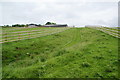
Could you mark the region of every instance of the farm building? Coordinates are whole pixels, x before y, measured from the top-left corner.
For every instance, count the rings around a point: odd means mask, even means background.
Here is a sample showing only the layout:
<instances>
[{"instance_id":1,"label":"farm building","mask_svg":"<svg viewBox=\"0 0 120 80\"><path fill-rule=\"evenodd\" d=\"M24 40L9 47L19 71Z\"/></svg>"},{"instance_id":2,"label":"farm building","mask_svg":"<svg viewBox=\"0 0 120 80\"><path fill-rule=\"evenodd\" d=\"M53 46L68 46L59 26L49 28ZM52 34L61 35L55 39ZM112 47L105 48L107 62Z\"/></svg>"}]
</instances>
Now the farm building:
<instances>
[{"instance_id":1,"label":"farm building","mask_svg":"<svg viewBox=\"0 0 120 80\"><path fill-rule=\"evenodd\" d=\"M29 29L30 28L35 27L39 27L35 24L28 24Z\"/></svg>"},{"instance_id":2,"label":"farm building","mask_svg":"<svg viewBox=\"0 0 120 80\"><path fill-rule=\"evenodd\" d=\"M87 25L84 27L102 27L104 26L96 25Z\"/></svg>"},{"instance_id":3,"label":"farm building","mask_svg":"<svg viewBox=\"0 0 120 80\"><path fill-rule=\"evenodd\" d=\"M42 25L32 24L28 24L29 29L30 28L35 27L68 27L68 25L66 24L56 24L46 25Z\"/></svg>"},{"instance_id":4,"label":"farm building","mask_svg":"<svg viewBox=\"0 0 120 80\"><path fill-rule=\"evenodd\" d=\"M66 24L58 24L54 25L43 25L43 27L68 27L68 25Z\"/></svg>"}]
</instances>

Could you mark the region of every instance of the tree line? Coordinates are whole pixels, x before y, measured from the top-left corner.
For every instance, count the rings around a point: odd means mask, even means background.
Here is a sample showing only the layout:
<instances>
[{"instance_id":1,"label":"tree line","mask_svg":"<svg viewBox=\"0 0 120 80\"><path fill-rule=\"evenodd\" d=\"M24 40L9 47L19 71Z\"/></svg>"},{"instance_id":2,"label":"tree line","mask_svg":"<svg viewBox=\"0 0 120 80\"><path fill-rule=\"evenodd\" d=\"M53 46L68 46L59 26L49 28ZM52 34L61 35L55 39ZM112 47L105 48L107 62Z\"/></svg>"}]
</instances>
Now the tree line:
<instances>
[{"instance_id":1,"label":"tree line","mask_svg":"<svg viewBox=\"0 0 120 80\"><path fill-rule=\"evenodd\" d=\"M39 24L36 24L30 23L32 24L18 24L8 25L0 26L3 27L29 27L27 26L32 25L39 26L39 27L43 25ZM50 22L45 23L47 24L43 24L46 25L56 25L56 23Z\"/></svg>"}]
</instances>

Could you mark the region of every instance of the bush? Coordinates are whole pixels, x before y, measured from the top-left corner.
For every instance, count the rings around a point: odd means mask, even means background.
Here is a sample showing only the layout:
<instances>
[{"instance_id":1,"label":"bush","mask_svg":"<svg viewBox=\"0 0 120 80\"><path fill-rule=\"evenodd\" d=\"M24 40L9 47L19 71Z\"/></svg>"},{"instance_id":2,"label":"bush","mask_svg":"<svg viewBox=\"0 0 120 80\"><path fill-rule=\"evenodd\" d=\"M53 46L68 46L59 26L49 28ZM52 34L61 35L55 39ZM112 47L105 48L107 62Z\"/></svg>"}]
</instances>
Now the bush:
<instances>
[{"instance_id":1,"label":"bush","mask_svg":"<svg viewBox=\"0 0 120 80\"><path fill-rule=\"evenodd\" d=\"M48 22L44 25L55 25L57 23L50 22Z\"/></svg>"}]
</instances>

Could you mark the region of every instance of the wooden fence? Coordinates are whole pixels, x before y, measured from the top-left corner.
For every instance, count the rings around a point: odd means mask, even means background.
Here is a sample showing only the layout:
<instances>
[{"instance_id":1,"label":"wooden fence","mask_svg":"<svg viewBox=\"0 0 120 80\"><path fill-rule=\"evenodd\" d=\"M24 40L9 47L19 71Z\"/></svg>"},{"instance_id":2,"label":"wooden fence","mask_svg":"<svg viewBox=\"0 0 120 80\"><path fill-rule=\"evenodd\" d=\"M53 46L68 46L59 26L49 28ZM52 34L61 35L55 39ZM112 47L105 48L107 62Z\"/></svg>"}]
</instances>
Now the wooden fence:
<instances>
[{"instance_id":1,"label":"wooden fence","mask_svg":"<svg viewBox=\"0 0 120 80\"><path fill-rule=\"evenodd\" d=\"M115 37L120 38L120 31L118 29L114 30L111 29L113 28L100 27L89 27L91 28L95 28L93 29L99 30L108 34Z\"/></svg>"},{"instance_id":2,"label":"wooden fence","mask_svg":"<svg viewBox=\"0 0 120 80\"><path fill-rule=\"evenodd\" d=\"M39 30L35 30L25 31L11 32L5 32L1 34L3 36L0 36L1 40L0 39L0 43L10 42L15 41L27 39L35 38L43 36L50 35L64 31L68 29L71 29L69 28L58 28L56 29L51 29Z\"/></svg>"}]
</instances>

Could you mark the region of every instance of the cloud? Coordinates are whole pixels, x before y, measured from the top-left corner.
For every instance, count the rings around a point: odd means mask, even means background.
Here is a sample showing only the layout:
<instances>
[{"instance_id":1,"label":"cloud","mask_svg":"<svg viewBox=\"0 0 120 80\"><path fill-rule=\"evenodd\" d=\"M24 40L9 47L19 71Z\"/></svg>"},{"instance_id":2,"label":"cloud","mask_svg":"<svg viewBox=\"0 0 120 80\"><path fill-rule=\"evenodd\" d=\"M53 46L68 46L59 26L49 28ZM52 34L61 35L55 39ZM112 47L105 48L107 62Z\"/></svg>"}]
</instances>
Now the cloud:
<instances>
[{"instance_id":1,"label":"cloud","mask_svg":"<svg viewBox=\"0 0 120 80\"><path fill-rule=\"evenodd\" d=\"M119 2L119 0L63 0L65 1L61 0L0 0L0 2L78 2L76 1L81 2Z\"/></svg>"},{"instance_id":2,"label":"cloud","mask_svg":"<svg viewBox=\"0 0 120 80\"><path fill-rule=\"evenodd\" d=\"M92 25L100 25L113 26L117 26L118 10L117 2L109 2L99 2L96 0L92 0L95 2L91 2L87 0L52 0L40 0L37 2L31 2L33 1L27 2L2 2L2 23L0 23L1 24L7 24L24 23L39 23L43 24L48 21L50 21L58 23L66 23L70 25L75 25L79 27L79 26Z\"/></svg>"}]
</instances>

